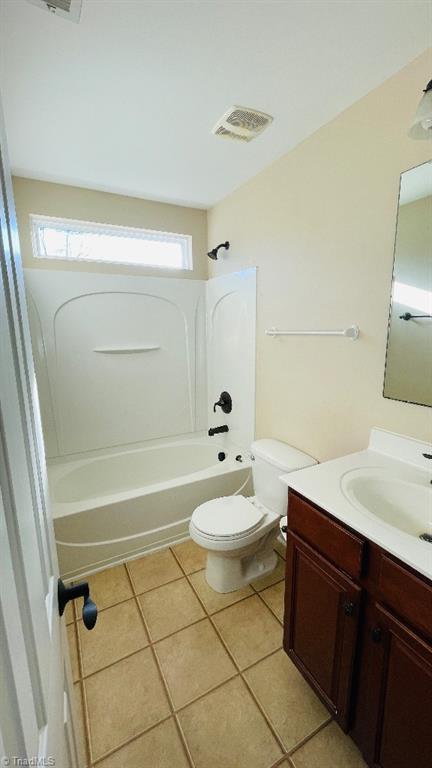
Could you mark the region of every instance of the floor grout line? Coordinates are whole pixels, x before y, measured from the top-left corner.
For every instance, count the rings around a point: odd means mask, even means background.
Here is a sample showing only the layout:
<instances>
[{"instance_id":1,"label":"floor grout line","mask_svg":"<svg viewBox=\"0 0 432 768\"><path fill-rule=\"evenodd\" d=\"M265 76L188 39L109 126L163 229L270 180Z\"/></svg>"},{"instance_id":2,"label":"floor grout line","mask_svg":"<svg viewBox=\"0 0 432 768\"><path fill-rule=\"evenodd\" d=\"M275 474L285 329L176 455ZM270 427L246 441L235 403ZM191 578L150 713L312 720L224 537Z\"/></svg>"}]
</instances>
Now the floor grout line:
<instances>
[{"instance_id":1,"label":"floor grout line","mask_svg":"<svg viewBox=\"0 0 432 768\"><path fill-rule=\"evenodd\" d=\"M85 697L85 715L89 730L89 741L90 763L93 767L102 760L126 746L133 741L167 720L171 717L173 713L170 698L167 696L170 712L168 716L162 719L125 741L121 743L108 752L97 758L93 758L90 730L90 719L88 710L87 699ZM125 658L129 658L134 655L150 647L153 658L156 657L149 641L147 645L120 659L118 659L102 669L107 669ZM140 617L143 623L146 634L149 640L148 629L141 611L139 602L137 597L134 593L131 598L135 601ZM131 578L126 564L123 564L131 587L132 588ZM84 679L86 680L93 675L102 670L98 670L82 680L83 687L85 691ZM156 664L159 674L160 674L158 665ZM161 683L164 685L163 678ZM80 655L81 653L81 645L80 647Z\"/></svg>"},{"instance_id":2,"label":"floor grout line","mask_svg":"<svg viewBox=\"0 0 432 768\"><path fill-rule=\"evenodd\" d=\"M275 612L266 602L262 596L260 592L256 592L256 593L260 599L262 601L275 617L282 627L284 627L284 623ZM275 586L283 581L283 579L272 585L270 586Z\"/></svg>"},{"instance_id":3,"label":"floor grout line","mask_svg":"<svg viewBox=\"0 0 432 768\"><path fill-rule=\"evenodd\" d=\"M246 686L255 703L260 711L283 753L280 760L275 763L275 766L281 763L313 737L332 720L331 716L326 722L322 724L291 750L287 750L281 738L266 712L264 708L259 701L244 675L244 673L264 660L279 652L283 647L273 650L268 654L242 670L224 640L216 625L212 620L212 616L220 612L219 610L213 614L209 614L205 605L187 574L185 573L186 578L194 591L214 629L221 642L238 670L238 674ZM278 617L274 614L261 596L259 592L252 587L262 602L266 607L278 621L283 629L283 624ZM252 594L230 605L234 605L253 596ZM176 558L177 562L182 566L177 557ZM232 606L226 606L227 609ZM274 584L280 583L279 581Z\"/></svg>"},{"instance_id":4,"label":"floor grout line","mask_svg":"<svg viewBox=\"0 0 432 768\"><path fill-rule=\"evenodd\" d=\"M84 688L84 682L82 679L78 681L81 693L81 712L83 721L81 724L84 738L85 756L86 765L89 766L91 765L90 743L89 722L87 715L86 708L86 694Z\"/></svg>"},{"instance_id":5,"label":"floor grout line","mask_svg":"<svg viewBox=\"0 0 432 768\"><path fill-rule=\"evenodd\" d=\"M74 679L73 675L74 675L72 668L72 679L73 683L78 682L82 679L82 669L80 647L80 640L78 630L76 623L72 625L68 625L66 629L66 634L68 638L68 628L71 627L75 640L75 644L77 656L78 666L78 678Z\"/></svg>"},{"instance_id":6,"label":"floor grout line","mask_svg":"<svg viewBox=\"0 0 432 768\"><path fill-rule=\"evenodd\" d=\"M288 751L288 755L291 756L295 754L299 750L308 742L315 737L318 733L329 725L333 721L333 717L329 713L329 717L322 723L318 726L309 734L300 741L293 747Z\"/></svg>"},{"instance_id":7,"label":"floor grout line","mask_svg":"<svg viewBox=\"0 0 432 768\"><path fill-rule=\"evenodd\" d=\"M87 673L82 672L82 675L75 682L85 681L103 671L120 662L130 658L153 646L156 646L168 639L181 632L186 630L195 625L208 620L215 630L225 649L234 663L236 668L235 674L229 676L223 681L180 707L173 707L175 712L180 711L184 708L229 680L236 675L247 671L264 660L281 650L281 647L274 649L245 667L241 668L220 633L217 627L211 620L211 616L207 613L199 619L191 622L183 627L177 629L162 638L155 640L148 639L147 643L125 655L121 656L97 669ZM137 603L137 599L135 596L134 601L137 605L140 616L147 634L149 633L147 622L143 616L143 608ZM245 600L254 595L249 595ZM237 602L242 602L243 600Z\"/></svg>"},{"instance_id":8,"label":"floor grout line","mask_svg":"<svg viewBox=\"0 0 432 768\"><path fill-rule=\"evenodd\" d=\"M144 613L143 609L137 595L134 596L134 597L137 608L139 612L140 617L148 638L149 638L149 646L147 646L151 648L152 655L154 660L160 677L166 693L169 705L172 713L173 713L174 709L172 700L159 666L150 636L149 629ZM128 576L132 583L131 575L127 566L125 565Z\"/></svg>"},{"instance_id":9,"label":"floor grout line","mask_svg":"<svg viewBox=\"0 0 432 768\"><path fill-rule=\"evenodd\" d=\"M150 643L155 645L160 643L168 639L174 635L186 629L199 623L207 618L206 613L198 619L195 619L188 624L179 627L166 635L156 639L152 639L149 634ZM144 611L144 610L141 606L141 610Z\"/></svg>"},{"instance_id":10,"label":"floor grout line","mask_svg":"<svg viewBox=\"0 0 432 768\"><path fill-rule=\"evenodd\" d=\"M193 583L191 577L200 570L187 573L176 553L169 547L182 572L181 576L144 592L136 593L127 563L123 563L131 587L134 595L102 610L115 607L133 598L148 638L147 644L132 652L91 673L84 675L84 668L82 647L78 624L79 619L74 618L74 630L77 644L78 664L80 675L78 682L82 693L85 727L85 739L89 765L96 765L110 755L115 753L169 719L173 719L181 740L183 749L192 768L196 768L179 717L183 710L238 677L242 680L248 691L283 753L280 758L272 764L270 768L276 768L286 760L293 765L288 758L313 738L333 720L331 716L300 742L290 749L286 749L280 736L245 676L247 671L279 652L282 647L275 649L241 670L240 666L213 619L217 614L257 594L262 603L283 627L283 623L261 596L260 592L254 588L252 593L229 605L210 614ZM148 648L150 649L167 698L170 714L125 741L100 757L94 758L92 753L90 721L85 682L88 678ZM233 674L213 687L179 707L175 706L168 684L154 646L182 631L205 620L209 622L234 666ZM204 611L204 616L158 640L152 640L149 628L139 596L184 578L185 578ZM281 582L276 582L263 589L273 586ZM279 557L283 559L279 552Z\"/></svg>"},{"instance_id":11,"label":"floor grout line","mask_svg":"<svg viewBox=\"0 0 432 768\"><path fill-rule=\"evenodd\" d=\"M243 674L249 667L242 670L221 634L211 615L207 614L208 617L215 631L226 651L229 655L238 671L240 679L242 680L259 710L272 734L283 753L284 756L288 753L283 742L273 725L269 717L255 695L248 683ZM257 660L256 664L280 650L279 648L271 651L267 656ZM205 606L201 600L200 600L204 610L206 610ZM200 598L198 593L194 590L199 600ZM247 599L254 596L250 594ZM193 584L191 584L192 588L194 589ZM261 602L265 605L264 601ZM236 605L237 603L232 604Z\"/></svg>"},{"instance_id":12,"label":"floor grout line","mask_svg":"<svg viewBox=\"0 0 432 768\"><path fill-rule=\"evenodd\" d=\"M78 663L80 674L80 681L82 696L84 715L84 728L88 762L90 767L93 763L92 747L91 736L90 717L88 707L86 687L84 683L84 667L82 646L78 622L76 615L76 611L74 611L75 615L74 630L75 628L77 647L78 659Z\"/></svg>"},{"instance_id":13,"label":"floor grout line","mask_svg":"<svg viewBox=\"0 0 432 768\"><path fill-rule=\"evenodd\" d=\"M256 695L245 676L241 673L241 678L246 686L255 703L265 720L273 735L282 751L284 755L288 753L282 739L276 729Z\"/></svg>"},{"instance_id":14,"label":"floor grout line","mask_svg":"<svg viewBox=\"0 0 432 768\"><path fill-rule=\"evenodd\" d=\"M200 596L198 590L194 587L193 582L190 581L188 576L186 576L190 585L194 591L195 595L197 596L201 603L208 617L215 616L220 613L253 597L256 593L253 592L223 607L211 612L206 608L204 602Z\"/></svg>"},{"instance_id":15,"label":"floor grout line","mask_svg":"<svg viewBox=\"0 0 432 768\"><path fill-rule=\"evenodd\" d=\"M144 591L136 592L131 582L131 576L130 581L132 592L129 596L125 598L115 602L102 608L98 609L98 615L106 611L119 606L137 597L148 594L155 591L160 588L181 580L185 578L185 574L182 575L164 583ZM75 618L66 626L70 626L73 623L77 623L82 622L82 618ZM122 564L126 569L126 564ZM196 573L200 571L195 571L192 573Z\"/></svg>"},{"instance_id":16,"label":"floor grout line","mask_svg":"<svg viewBox=\"0 0 432 768\"><path fill-rule=\"evenodd\" d=\"M281 649L274 649L270 652L251 665L249 665L242 670L240 666L223 637L217 625L213 620L213 616L246 600L254 596L254 594L248 595L242 599L211 614L208 611L204 603L189 576L185 572L185 575L189 583L207 616L218 637L234 664L240 674L251 666L252 666ZM263 600L262 602L268 610L270 610ZM181 568L181 563L179 563Z\"/></svg>"},{"instance_id":17,"label":"floor grout line","mask_svg":"<svg viewBox=\"0 0 432 768\"><path fill-rule=\"evenodd\" d=\"M135 596L133 592L131 595L124 599L117 601L111 605L108 605L102 608L98 608L98 616L113 608L117 608L118 606L123 605L127 602L134 599ZM81 617L80 618L76 618L75 623L78 624L83 621ZM92 597L91 593L89 597Z\"/></svg>"},{"instance_id":18,"label":"floor grout line","mask_svg":"<svg viewBox=\"0 0 432 768\"><path fill-rule=\"evenodd\" d=\"M72 619L69 621L66 620L66 611L65 614L65 622L66 626L70 626L71 624L75 623L76 619L75 600L71 600L69 604L70 605L70 609L72 613Z\"/></svg>"},{"instance_id":19,"label":"floor grout line","mask_svg":"<svg viewBox=\"0 0 432 768\"><path fill-rule=\"evenodd\" d=\"M205 691L196 696L196 697L176 708L174 714L179 716L183 711L189 707L225 685L227 683L240 676L237 670L226 678Z\"/></svg>"},{"instance_id":20,"label":"floor grout line","mask_svg":"<svg viewBox=\"0 0 432 768\"><path fill-rule=\"evenodd\" d=\"M88 707L87 694L86 687L83 680L81 680L80 683L82 687L83 702L84 716L84 725L88 758L88 762L91 766L93 762L93 751L91 737L90 717Z\"/></svg>"},{"instance_id":21,"label":"floor grout line","mask_svg":"<svg viewBox=\"0 0 432 768\"><path fill-rule=\"evenodd\" d=\"M130 579L134 597L138 597L142 595L151 593L163 587L167 586L183 579L185 574L181 573L183 574L160 584L156 586L148 588L149 589L139 591L134 587L132 579L133 578L131 574L129 576ZM125 564L126 570L128 565Z\"/></svg>"},{"instance_id":22,"label":"floor grout line","mask_svg":"<svg viewBox=\"0 0 432 768\"><path fill-rule=\"evenodd\" d=\"M172 715L174 716L174 702L167 682L164 675L159 659L151 641L150 646L153 658L167 698ZM178 729L184 751L191 766L191 768L196 768L190 754L189 748L185 739L182 729ZM136 603L145 629L149 638L151 638L147 621L146 621L143 608L137 596L135 596ZM128 576L132 584L132 578L127 565L125 565ZM175 716L174 718L175 722L177 723Z\"/></svg>"},{"instance_id":23,"label":"floor grout line","mask_svg":"<svg viewBox=\"0 0 432 768\"><path fill-rule=\"evenodd\" d=\"M75 638L78 662L79 679L74 681L74 685L77 681L80 686L82 701L82 709L84 717L83 727L86 755L86 760L89 766L91 765L92 761L90 730L90 721L87 704L87 696L84 683L83 674L83 658L80 635L77 622L74 621L73 625L68 625L73 627Z\"/></svg>"},{"instance_id":24,"label":"floor grout line","mask_svg":"<svg viewBox=\"0 0 432 768\"><path fill-rule=\"evenodd\" d=\"M241 667L239 662L236 659L232 651L231 651L215 621L213 621L213 617L219 613L240 603L255 596L256 595L249 595L249 596L213 614L207 614L207 617L210 621L219 639L235 665L239 673L240 674L256 664L277 652L281 648L273 649L256 661L245 667ZM199 600L199 596L196 592L198 598Z\"/></svg>"},{"instance_id":25,"label":"floor grout line","mask_svg":"<svg viewBox=\"0 0 432 768\"><path fill-rule=\"evenodd\" d=\"M174 713L173 717L175 725L179 734L182 744L184 750L188 761L190 764L191 768L195 768L195 762L191 752L185 735L179 719L176 713Z\"/></svg>"},{"instance_id":26,"label":"floor grout line","mask_svg":"<svg viewBox=\"0 0 432 768\"><path fill-rule=\"evenodd\" d=\"M282 650L283 650L283 646L279 647L269 652L269 653L255 661L251 664L246 667L242 670L240 670L240 674L243 674L252 670L255 666L259 665L262 661L267 660L278 653Z\"/></svg>"},{"instance_id":27,"label":"floor grout line","mask_svg":"<svg viewBox=\"0 0 432 768\"><path fill-rule=\"evenodd\" d=\"M136 655L149 648L151 644L149 641L148 643L133 651L123 656L119 657L107 664L89 673L83 674L82 678L80 678L83 682L88 680L96 675L101 672L105 671L111 667L118 663L126 660Z\"/></svg>"},{"instance_id":28,"label":"floor grout line","mask_svg":"<svg viewBox=\"0 0 432 768\"><path fill-rule=\"evenodd\" d=\"M134 597L154 591L162 587L205 570L205 566L188 572L183 567L180 560L171 546L167 546L167 549L170 549L182 571L182 575L169 580L163 583L145 590L137 591L134 585L132 576L127 569L128 562L121 563L115 567L123 566L127 572L132 592L128 597L117 600L113 603L98 609L98 614L115 607L130 600ZM249 585L255 594L259 594L284 580L283 578L259 590L251 584ZM75 605L72 601L72 608L73 616L72 620L67 623L67 626L83 620L76 615ZM284 561L286 560L279 552L278 557ZM151 552L147 555L142 556L144 557L149 556L155 553ZM246 599L249 595L235 602ZM91 574L88 578L90 579L95 574ZM97 573L104 573L104 571L100 571ZM221 608L217 612L225 609ZM109 568L104 570L110 570Z\"/></svg>"},{"instance_id":29,"label":"floor grout line","mask_svg":"<svg viewBox=\"0 0 432 768\"><path fill-rule=\"evenodd\" d=\"M93 766L99 764L103 760L104 760L135 741L148 733L157 727L168 721L173 717L172 712L170 714L160 719L156 722L147 727L138 733L130 737L113 748L107 751L100 756L94 759L91 765Z\"/></svg>"},{"instance_id":30,"label":"floor grout line","mask_svg":"<svg viewBox=\"0 0 432 768\"><path fill-rule=\"evenodd\" d=\"M271 765L269 768L277 768L287 762L289 763L290 768L292 768L292 764L289 760L288 755L285 753L283 756L273 763Z\"/></svg>"}]
</instances>

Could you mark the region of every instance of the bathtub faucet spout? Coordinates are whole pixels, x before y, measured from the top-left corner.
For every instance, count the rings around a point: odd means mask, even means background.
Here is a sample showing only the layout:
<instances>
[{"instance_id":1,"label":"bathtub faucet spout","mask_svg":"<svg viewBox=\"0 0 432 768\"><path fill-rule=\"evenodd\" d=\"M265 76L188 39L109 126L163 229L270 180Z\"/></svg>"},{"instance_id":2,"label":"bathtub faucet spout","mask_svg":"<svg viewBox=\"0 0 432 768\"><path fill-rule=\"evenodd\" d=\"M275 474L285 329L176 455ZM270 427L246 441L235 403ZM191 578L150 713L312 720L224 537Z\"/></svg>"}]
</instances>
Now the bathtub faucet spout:
<instances>
[{"instance_id":1,"label":"bathtub faucet spout","mask_svg":"<svg viewBox=\"0 0 432 768\"><path fill-rule=\"evenodd\" d=\"M216 434L224 433L229 431L229 429L227 425L224 425L212 428L211 427L208 431L208 436L213 436Z\"/></svg>"}]
</instances>

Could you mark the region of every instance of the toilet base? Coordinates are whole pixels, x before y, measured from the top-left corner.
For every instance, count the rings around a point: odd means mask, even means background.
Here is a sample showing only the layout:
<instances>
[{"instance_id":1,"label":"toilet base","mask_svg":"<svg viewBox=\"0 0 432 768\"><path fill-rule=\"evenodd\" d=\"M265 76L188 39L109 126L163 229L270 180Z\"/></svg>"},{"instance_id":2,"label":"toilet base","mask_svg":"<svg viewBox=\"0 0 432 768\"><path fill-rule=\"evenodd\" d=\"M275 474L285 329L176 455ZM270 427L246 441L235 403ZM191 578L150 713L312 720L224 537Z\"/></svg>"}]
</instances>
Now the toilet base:
<instances>
[{"instance_id":1,"label":"toilet base","mask_svg":"<svg viewBox=\"0 0 432 768\"><path fill-rule=\"evenodd\" d=\"M272 571L276 566L278 558L273 548L274 542L278 534L278 528L273 528L264 538L264 540L248 547L244 551L222 552L207 551L206 580L210 587L219 593L227 593L235 591L248 584L252 581Z\"/></svg>"}]
</instances>

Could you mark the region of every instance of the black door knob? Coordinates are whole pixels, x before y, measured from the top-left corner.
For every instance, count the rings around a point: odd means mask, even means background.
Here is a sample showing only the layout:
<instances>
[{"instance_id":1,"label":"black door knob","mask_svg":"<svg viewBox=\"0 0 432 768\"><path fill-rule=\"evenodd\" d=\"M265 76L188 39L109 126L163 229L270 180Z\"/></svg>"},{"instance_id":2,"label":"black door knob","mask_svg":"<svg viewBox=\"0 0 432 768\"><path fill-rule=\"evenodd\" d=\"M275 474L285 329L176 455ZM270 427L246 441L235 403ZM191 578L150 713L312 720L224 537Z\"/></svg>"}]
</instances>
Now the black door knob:
<instances>
[{"instance_id":1,"label":"black door knob","mask_svg":"<svg viewBox=\"0 0 432 768\"><path fill-rule=\"evenodd\" d=\"M96 605L89 597L85 597L82 612L82 617L85 627L89 630L93 629L95 625L97 620L98 610Z\"/></svg>"},{"instance_id":2,"label":"black door knob","mask_svg":"<svg viewBox=\"0 0 432 768\"><path fill-rule=\"evenodd\" d=\"M351 601L348 600L344 602L343 607L344 614L347 616L353 616L355 612L355 604Z\"/></svg>"},{"instance_id":3,"label":"black door knob","mask_svg":"<svg viewBox=\"0 0 432 768\"><path fill-rule=\"evenodd\" d=\"M380 627L374 627L371 632L371 637L373 641L373 642L377 643L381 642L382 636L382 631Z\"/></svg>"},{"instance_id":4,"label":"black door knob","mask_svg":"<svg viewBox=\"0 0 432 768\"><path fill-rule=\"evenodd\" d=\"M66 606L69 601L82 597L84 598L82 613L83 622L88 630L93 629L96 623L98 613L96 604L90 599L88 582L82 582L67 588L60 578L58 581L58 601L59 615L62 616Z\"/></svg>"}]
</instances>

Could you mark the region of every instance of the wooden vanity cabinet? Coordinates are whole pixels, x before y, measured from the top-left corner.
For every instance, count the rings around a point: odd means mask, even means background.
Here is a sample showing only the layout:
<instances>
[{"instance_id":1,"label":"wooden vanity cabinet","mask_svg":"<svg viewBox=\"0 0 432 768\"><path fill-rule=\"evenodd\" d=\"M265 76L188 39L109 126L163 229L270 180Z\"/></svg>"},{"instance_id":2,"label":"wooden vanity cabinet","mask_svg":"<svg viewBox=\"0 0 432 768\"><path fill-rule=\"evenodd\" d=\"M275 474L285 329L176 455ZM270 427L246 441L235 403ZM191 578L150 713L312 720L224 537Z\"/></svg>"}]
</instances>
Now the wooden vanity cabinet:
<instances>
[{"instance_id":1,"label":"wooden vanity cabinet","mask_svg":"<svg viewBox=\"0 0 432 768\"><path fill-rule=\"evenodd\" d=\"M364 639L361 673L364 678L359 694L352 736L361 749L369 765L379 768L431 768L432 762L432 647L398 620L381 605L376 602L369 612Z\"/></svg>"},{"instance_id":2,"label":"wooden vanity cabinet","mask_svg":"<svg viewBox=\"0 0 432 768\"><path fill-rule=\"evenodd\" d=\"M345 731L350 733L371 768L432 768L432 584L389 555L379 547L349 529L297 493L290 491L287 542L284 649Z\"/></svg>"},{"instance_id":3,"label":"wooden vanity cabinet","mask_svg":"<svg viewBox=\"0 0 432 768\"><path fill-rule=\"evenodd\" d=\"M286 583L285 649L307 679L319 694L342 727L346 728L348 723L351 689L360 612L361 588L294 534L289 532L287 538L287 553L290 575Z\"/></svg>"}]
</instances>

